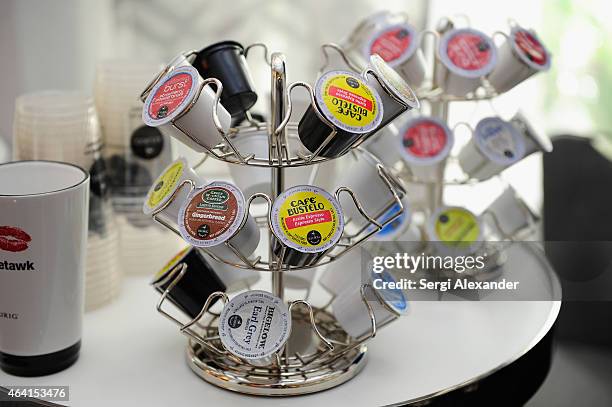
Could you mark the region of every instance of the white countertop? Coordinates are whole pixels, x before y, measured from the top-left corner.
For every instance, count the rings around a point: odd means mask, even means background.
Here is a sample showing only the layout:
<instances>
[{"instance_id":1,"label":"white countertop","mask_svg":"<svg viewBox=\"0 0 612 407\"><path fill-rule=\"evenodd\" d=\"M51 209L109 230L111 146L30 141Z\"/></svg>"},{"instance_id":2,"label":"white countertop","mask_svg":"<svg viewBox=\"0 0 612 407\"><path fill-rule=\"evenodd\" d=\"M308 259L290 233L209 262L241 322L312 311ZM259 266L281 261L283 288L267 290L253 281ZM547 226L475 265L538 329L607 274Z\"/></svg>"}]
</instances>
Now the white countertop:
<instances>
[{"instance_id":1,"label":"white countertop","mask_svg":"<svg viewBox=\"0 0 612 407\"><path fill-rule=\"evenodd\" d=\"M186 338L180 335L177 328L154 310L158 295L148 284L148 277L128 277L120 298L113 304L85 315L82 354L76 365L63 372L40 378L18 378L0 372L0 386L21 385L70 385L70 405L91 407L125 403L129 401L148 406L244 405L247 400L251 407L333 405L374 406L400 403L451 389L490 373L515 360L535 345L548 331L556 319L560 306L560 301L528 301L434 302L412 301L410 314L381 330L369 345L369 360L364 370L352 380L336 388L312 395L283 398L269 398L240 395L212 386L196 376L185 363ZM504 267L527 274L542 269L539 259L517 247ZM550 271L542 271L543 290L558 290L558 282Z\"/></svg>"}]
</instances>

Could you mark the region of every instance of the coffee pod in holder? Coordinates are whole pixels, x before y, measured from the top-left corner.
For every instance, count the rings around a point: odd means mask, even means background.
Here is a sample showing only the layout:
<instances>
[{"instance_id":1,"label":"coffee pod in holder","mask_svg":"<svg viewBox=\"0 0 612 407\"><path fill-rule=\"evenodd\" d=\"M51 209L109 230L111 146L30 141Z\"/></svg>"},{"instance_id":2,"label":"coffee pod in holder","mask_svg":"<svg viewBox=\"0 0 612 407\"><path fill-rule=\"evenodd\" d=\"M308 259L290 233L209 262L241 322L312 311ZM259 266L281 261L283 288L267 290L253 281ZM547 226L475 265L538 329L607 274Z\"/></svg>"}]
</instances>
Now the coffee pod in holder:
<instances>
[{"instance_id":1,"label":"coffee pod in holder","mask_svg":"<svg viewBox=\"0 0 612 407\"><path fill-rule=\"evenodd\" d=\"M217 270L217 274L226 287L227 294L249 289L260 280L260 272L253 270L249 270L229 265L230 264L221 263L213 259L209 259L209 263L213 265L215 270Z\"/></svg>"},{"instance_id":2,"label":"coffee pod in holder","mask_svg":"<svg viewBox=\"0 0 612 407\"><path fill-rule=\"evenodd\" d=\"M371 260L371 256L365 250L359 249L355 249L335 260L329 264L319 278L318 283L327 291L334 296L336 296L349 287L358 288L362 282L362 270L364 262ZM364 261L364 256L368 256L366 261Z\"/></svg>"},{"instance_id":3,"label":"coffee pod in holder","mask_svg":"<svg viewBox=\"0 0 612 407\"><path fill-rule=\"evenodd\" d=\"M550 140L543 131L536 129L529 120L525 117L523 113L519 111L515 115L509 122L516 127L524 138L525 142L525 157L536 152L542 152L547 153L552 152L553 148L552 142Z\"/></svg>"},{"instance_id":4,"label":"coffee pod in holder","mask_svg":"<svg viewBox=\"0 0 612 407\"><path fill-rule=\"evenodd\" d=\"M265 193L270 195L271 191L271 172L269 168L246 165L236 165L229 166L230 173L235 183L243 192L246 197L249 197L256 193ZM244 157L253 153L255 158L267 160L269 156L268 141L268 136L267 132L260 132L253 134L249 133L239 134L234 138L230 139L233 145Z\"/></svg>"},{"instance_id":5,"label":"coffee pod in holder","mask_svg":"<svg viewBox=\"0 0 612 407\"><path fill-rule=\"evenodd\" d=\"M371 306L377 329L390 322L399 316L408 312L408 302L402 290L398 288L368 289L366 299L362 298L361 285L351 284L334 298L331 304L333 314L342 328L353 338L360 338L372 332L372 321L365 300ZM374 281L379 280L391 285L397 282L389 272L383 271L382 273L372 274L369 284L373 286L380 286Z\"/></svg>"},{"instance_id":6,"label":"coffee pod in holder","mask_svg":"<svg viewBox=\"0 0 612 407\"><path fill-rule=\"evenodd\" d=\"M510 34L499 48L499 60L497 65L489 75L488 80L498 93L506 92L531 76L537 73L549 70L551 63L551 55L538 37L535 32L515 25L511 30Z\"/></svg>"},{"instance_id":7,"label":"coffee pod in holder","mask_svg":"<svg viewBox=\"0 0 612 407\"><path fill-rule=\"evenodd\" d=\"M222 139L214 120L215 107L221 129L226 133L230 127L231 117L223 105L215 103L216 93L209 84L203 86L204 81L194 67L184 66L171 71L159 80L148 95L145 101L142 114L142 121L150 127L158 127L162 133L175 138L198 152L205 152L219 143Z\"/></svg>"},{"instance_id":8,"label":"coffee pod in holder","mask_svg":"<svg viewBox=\"0 0 612 407\"><path fill-rule=\"evenodd\" d=\"M183 202L178 215L179 231L184 240L193 246L205 249L208 253L216 256L225 261L230 261L236 264L244 264L239 256L229 247L225 243L229 241L245 258L251 255L257 248L260 238L260 231L253 218L249 214L245 199L241 191L232 184L221 181L215 181L205 186L194 189Z\"/></svg>"},{"instance_id":9,"label":"coffee pod in holder","mask_svg":"<svg viewBox=\"0 0 612 407\"><path fill-rule=\"evenodd\" d=\"M510 123L498 117L487 117L478 122L470 140L463 148L458 157L459 164L465 173L471 178L479 180L485 180L499 173L522 159L526 153L525 141L516 127Z\"/></svg>"},{"instance_id":10,"label":"coffee pod in holder","mask_svg":"<svg viewBox=\"0 0 612 407\"><path fill-rule=\"evenodd\" d=\"M488 223L489 221L493 223L493 228L504 238L511 238L517 233L527 228L532 225L536 217L525 203L517 194L513 187L508 186L489 206L483 213L482 217L484 221Z\"/></svg>"},{"instance_id":11,"label":"coffee pod in holder","mask_svg":"<svg viewBox=\"0 0 612 407\"><path fill-rule=\"evenodd\" d=\"M314 89L314 105L310 105L298 124L298 134L302 143L311 153L330 158L340 156L355 143L367 135L376 131L381 125L383 118L383 108L381 96L364 81L360 75L346 71L331 71L325 73L318 79ZM328 140L334 131L337 132Z\"/></svg>"},{"instance_id":12,"label":"coffee pod in holder","mask_svg":"<svg viewBox=\"0 0 612 407\"><path fill-rule=\"evenodd\" d=\"M399 131L400 136L398 139L401 144L398 148L403 159L406 163L415 177L422 181L430 182L439 180L443 173L446 161L454 143L454 136L452 132L444 122L432 117L418 117L406 123Z\"/></svg>"},{"instance_id":13,"label":"coffee pod in holder","mask_svg":"<svg viewBox=\"0 0 612 407\"><path fill-rule=\"evenodd\" d=\"M337 200L330 194L321 188L305 185L299 185L286 190L275 199L271 211L271 218L272 230L274 235L273 250L276 256L283 256L283 263L293 266L304 266L314 264L324 255L335 246L342 236L344 225L342 208Z\"/></svg>"},{"instance_id":14,"label":"coffee pod in holder","mask_svg":"<svg viewBox=\"0 0 612 407\"><path fill-rule=\"evenodd\" d=\"M417 98L413 91L403 78L378 55L373 55L369 59L370 63L368 67L364 72L364 76L367 82L381 97L383 108L383 118L378 128L383 128L401 114L405 112L419 107L419 103ZM375 133L373 132L368 135L369 137Z\"/></svg>"},{"instance_id":15,"label":"coffee pod in holder","mask_svg":"<svg viewBox=\"0 0 612 407\"><path fill-rule=\"evenodd\" d=\"M427 236L436 254L447 256L472 254L478 251L483 244L483 229L481 221L478 216L465 208L452 206L453 207L442 207L436 210L430 217L425 226Z\"/></svg>"},{"instance_id":16,"label":"coffee pod in holder","mask_svg":"<svg viewBox=\"0 0 612 407\"><path fill-rule=\"evenodd\" d=\"M253 106L257 100L257 95L254 90L253 81L246 60L244 47L240 43L233 41L223 41L211 45L199 51L193 64L203 78L217 78L223 85L223 91L221 97L221 102L230 113L234 116L242 114Z\"/></svg>"},{"instance_id":17,"label":"coffee pod in holder","mask_svg":"<svg viewBox=\"0 0 612 407\"><path fill-rule=\"evenodd\" d=\"M481 78L492 72L497 62L497 49L491 38L482 32L469 28L463 28L449 30L441 37L438 48L438 58L441 62L436 68L435 80L438 86L442 87L447 94L461 97L475 91L481 84Z\"/></svg>"},{"instance_id":18,"label":"coffee pod in holder","mask_svg":"<svg viewBox=\"0 0 612 407\"><path fill-rule=\"evenodd\" d=\"M166 224L176 229L178 228L178 216L180 208L183 202L187 197L192 187L187 181L191 181L194 187L202 185L204 181L188 164L184 158L180 157L170 164L157 178L147 193L143 207L143 211L145 215L152 216L157 212L157 217ZM171 201L172 195L178 190L179 191Z\"/></svg>"},{"instance_id":19,"label":"coffee pod in holder","mask_svg":"<svg viewBox=\"0 0 612 407\"><path fill-rule=\"evenodd\" d=\"M362 51L364 60L370 60L370 56L378 55L388 64L400 74L411 86L416 87L420 86L424 81L426 73L426 62L422 52L419 46L419 37L417 32L413 26L405 22L384 26L370 34L366 39Z\"/></svg>"},{"instance_id":20,"label":"coffee pod in holder","mask_svg":"<svg viewBox=\"0 0 612 407\"><path fill-rule=\"evenodd\" d=\"M382 177L381 173L387 176L397 193L403 194L404 189L397 179L387 172L373 156L361 152L358 156L354 157L351 164L340 178L338 184L350 188L362 207L369 216L377 220L395 203L393 193ZM345 216L347 230L351 233L356 233L368 224L368 220L359 211L352 199L347 193L340 194L340 200Z\"/></svg>"},{"instance_id":21,"label":"coffee pod in holder","mask_svg":"<svg viewBox=\"0 0 612 407\"><path fill-rule=\"evenodd\" d=\"M274 363L274 354L280 351L288 340L291 330L291 316L285 303L279 298L266 291L252 290L239 294L226 304L219 319L219 336L222 344L229 352L255 366L267 366Z\"/></svg>"},{"instance_id":22,"label":"coffee pod in holder","mask_svg":"<svg viewBox=\"0 0 612 407\"><path fill-rule=\"evenodd\" d=\"M301 290L309 290L312 286L312 284L315 278L316 272L315 268L306 269L284 273L283 280L286 287L290 289Z\"/></svg>"},{"instance_id":23,"label":"coffee pod in holder","mask_svg":"<svg viewBox=\"0 0 612 407\"><path fill-rule=\"evenodd\" d=\"M215 292L226 292L226 286L214 270L197 249L188 246L171 259L154 277L151 283L161 294L170 287L168 294L170 301L192 319L198 315L204 306L209 296ZM182 263L186 268L182 276L179 275Z\"/></svg>"}]
</instances>

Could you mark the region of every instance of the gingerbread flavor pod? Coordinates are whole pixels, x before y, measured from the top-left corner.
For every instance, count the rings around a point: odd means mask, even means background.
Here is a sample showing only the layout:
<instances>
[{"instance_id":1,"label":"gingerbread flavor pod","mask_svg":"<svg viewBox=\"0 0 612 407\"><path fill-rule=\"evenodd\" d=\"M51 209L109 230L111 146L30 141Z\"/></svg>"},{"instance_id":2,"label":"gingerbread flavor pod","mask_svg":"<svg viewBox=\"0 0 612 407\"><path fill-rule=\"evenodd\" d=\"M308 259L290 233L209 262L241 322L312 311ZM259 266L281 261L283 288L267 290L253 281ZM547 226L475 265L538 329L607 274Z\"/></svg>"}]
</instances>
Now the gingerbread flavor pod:
<instances>
[{"instance_id":1,"label":"gingerbread flavor pod","mask_svg":"<svg viewBox=\"0 0 612 407\"><path fill-rule=\"evenodd\" d=\"M184 201L179 212L179 231L184 240L193 246L205 249L211 254L225 261L235 264L243 264L243 260L229 247L224 243L229 242L246 258L252 254L258 246L260 238L260 231L253 218L249 216L245 199L241 191L235 185L221 181L215 181L205 186L194 189Z\"/></svg>"}]
</instances>

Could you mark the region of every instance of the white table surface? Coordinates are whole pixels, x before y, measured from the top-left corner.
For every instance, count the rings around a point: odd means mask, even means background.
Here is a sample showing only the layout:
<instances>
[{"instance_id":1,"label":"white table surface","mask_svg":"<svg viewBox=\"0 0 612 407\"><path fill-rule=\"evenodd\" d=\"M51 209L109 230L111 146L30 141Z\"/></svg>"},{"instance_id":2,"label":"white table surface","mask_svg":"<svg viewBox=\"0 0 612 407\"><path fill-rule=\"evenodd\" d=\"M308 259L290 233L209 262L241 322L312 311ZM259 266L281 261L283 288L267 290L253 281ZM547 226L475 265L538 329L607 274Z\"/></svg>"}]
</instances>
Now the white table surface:
<instances>
[{"instance_id":1,"label":"white table surface","mask_svg":"<svg viewBox=\"0 0 612 407\"><path fill-rule=\"evenodd\" d=\"M552 326L560 310L560 301L522 301L438 302L412 301L411 313L383 329L369 345L369 360L363 372L350 381L336 388L312 395L283 398L269 398L240 395L214 387L197 377L185 363L186 338L180 335L177 328L154 310L158 296L148 284L148 277L128 277L120 298L113 304L85 315L81 357L73 367L57 374L40 378L18 378L0 372L0 386L21 385L70 385L70 405L92 407L125 404L130 401L145 406L162 406L243 405L248 402L251 407L332 405L373 406L401 403L448 390L487 375L517 359L539 342ZM517 246L504 268L520 274L541 270L539 259ZM548 271L542 271L541 290L558 293L558 280Z\"/></svg>"}]
</instances>

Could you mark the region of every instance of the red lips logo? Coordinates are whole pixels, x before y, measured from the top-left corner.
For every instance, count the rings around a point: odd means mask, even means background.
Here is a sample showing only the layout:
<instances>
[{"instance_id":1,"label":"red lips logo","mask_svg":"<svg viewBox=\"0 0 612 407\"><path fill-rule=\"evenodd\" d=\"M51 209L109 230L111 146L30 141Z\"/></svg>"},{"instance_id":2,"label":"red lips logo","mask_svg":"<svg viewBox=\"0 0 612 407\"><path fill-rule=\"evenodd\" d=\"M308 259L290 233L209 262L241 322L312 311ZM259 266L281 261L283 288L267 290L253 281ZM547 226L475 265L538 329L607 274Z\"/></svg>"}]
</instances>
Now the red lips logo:
<instances>
[{"instance_id":1,"label":"red lips logo","mask_svg":"<svg viewBox=\"0 0 612 407\"><path fill-rule=\"evenodd\" d=\"M32 240L31 236L24 231L16 227L6 226L0 226L0 249L7 251L14 252L18 252L26 250L28 247L28 243Z\"/></svg>"}]
</instances>

